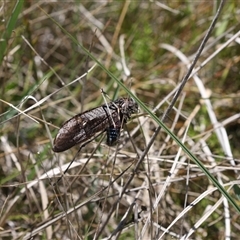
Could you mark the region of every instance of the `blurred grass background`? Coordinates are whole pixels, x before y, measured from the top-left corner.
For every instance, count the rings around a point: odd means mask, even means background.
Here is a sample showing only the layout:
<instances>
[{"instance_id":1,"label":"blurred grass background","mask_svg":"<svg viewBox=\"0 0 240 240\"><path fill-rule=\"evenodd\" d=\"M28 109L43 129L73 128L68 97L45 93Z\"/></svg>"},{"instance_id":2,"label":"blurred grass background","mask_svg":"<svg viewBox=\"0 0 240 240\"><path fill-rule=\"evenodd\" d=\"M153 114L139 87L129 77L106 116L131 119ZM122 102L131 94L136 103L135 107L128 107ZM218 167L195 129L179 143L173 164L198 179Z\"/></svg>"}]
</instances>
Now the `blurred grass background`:
<instances>
[{"instance_id":1,"label":"blurred grass background","mask_svg":"<svg viewBox=\"0 0 240 240\"><path fill-rule=\"evenodd\" d=\"M225 239L230 234L232 239L238 239L239 223L239 215L232 206L222 202L216 205L221 199L221 194L213 188L207 177L182 153L178 159L178 164L169 179L169 173L179 148L163 131L159 134L122 198L119 198L123 186L133 171L134 166L158 125L142 112L131 120L123 132L118 146L110 148L99 138L82 149L73 166L58 184L53 186L58 178L50 171L69 163L78 151L78 146L57 155L51 149L53 139L62 123L76 114L103 104L103 98L99 89L104 89L112 99L127 95L105 71L97 65L93 68L95 63L76 42L80 43L143 102L151 109L161 104L155 115L160 117L172 98L168 95L181 81L187 70L186 65L173 53L164 48L164 43L181 51L191 62L218 8L219 1L65 1L61 2L29 1L1 1L1 10L0 74L1 80L0 125L1 123L0 162L2 166L0 175L1 195L0 235L2 239L49 239L181 239L193 229L189 239ZM240 130L239 123L240 83L239 79L240 67L240 40L239 36L202 67L197 73L204 85L212 106L212 110L227 132L226 144L230 143L232 156L227 155L215 134L204 102L193 78L189 80L167 121L169 127L182 140L185 130L188 131L185 143L221 183L235 188L230 188L229 193L239 205L239 144ZM232 36L240 31L240 9L237 1L227 1L204 51L199 60L197 66L224 45ZM113 203L117 203L115 211L110 214ZM123 69L123 58L130 73ZM83 76L91 67L92 69L87 75ZM189 130L187 120L191 118ZM170 225L169 231L161 236ZM27 110L24 115L17 113ZM168 178L169 184L163 185ZM157 208L152 208L157 202Z\"/></svg>"}]
</instances>

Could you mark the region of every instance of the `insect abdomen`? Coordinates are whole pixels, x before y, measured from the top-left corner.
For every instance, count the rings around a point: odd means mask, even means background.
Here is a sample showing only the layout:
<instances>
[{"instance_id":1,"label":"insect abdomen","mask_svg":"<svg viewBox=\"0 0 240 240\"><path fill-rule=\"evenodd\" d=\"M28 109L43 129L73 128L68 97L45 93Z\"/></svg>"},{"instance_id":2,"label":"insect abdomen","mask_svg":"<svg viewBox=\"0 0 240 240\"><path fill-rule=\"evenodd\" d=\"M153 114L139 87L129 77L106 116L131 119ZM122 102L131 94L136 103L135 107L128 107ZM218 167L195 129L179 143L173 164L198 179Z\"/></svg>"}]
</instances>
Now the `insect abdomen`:
<instances>
[{"instance_id":1,"label":"insect abdomen","mask_svg":"<svg viewBox=\"0 0 240 240\"><path fill-rule=\"evenodd\" d=\"M116 144L119 139L120 135L120 132L121 128L111 127L110 127L106 129L107 135L107 140L106 142L108 146L112 146Z\"/></svg>"}]
</instances>

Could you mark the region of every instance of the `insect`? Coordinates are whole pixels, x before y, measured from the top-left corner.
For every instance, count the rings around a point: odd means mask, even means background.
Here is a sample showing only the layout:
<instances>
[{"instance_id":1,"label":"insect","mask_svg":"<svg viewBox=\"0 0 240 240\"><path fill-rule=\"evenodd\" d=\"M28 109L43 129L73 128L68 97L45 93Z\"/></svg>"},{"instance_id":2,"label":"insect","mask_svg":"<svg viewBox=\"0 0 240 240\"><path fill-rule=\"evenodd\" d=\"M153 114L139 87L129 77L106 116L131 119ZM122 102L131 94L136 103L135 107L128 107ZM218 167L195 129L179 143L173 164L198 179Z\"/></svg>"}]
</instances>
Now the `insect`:
<instances>
[{"instance_id":1,"label":"insect","mask_svg":"<svg viewBox=\"0 0 240 240\"><path fill-rule=\"evenodd\" d=\"M87 144L89 142L94 139L95 135L100 132L100 134L107 131L107 144L110 146L114 145L118 140L120 136L120 132L124 125L130 118L132 114L138 112L138 104L131 98L126 98L122 97L114 101L76 115L67 121L63 124L55 138L54 142L53 151L56 152L61 152L69 149L75 145L81 143Z\"/></svg>"}]
</instances>

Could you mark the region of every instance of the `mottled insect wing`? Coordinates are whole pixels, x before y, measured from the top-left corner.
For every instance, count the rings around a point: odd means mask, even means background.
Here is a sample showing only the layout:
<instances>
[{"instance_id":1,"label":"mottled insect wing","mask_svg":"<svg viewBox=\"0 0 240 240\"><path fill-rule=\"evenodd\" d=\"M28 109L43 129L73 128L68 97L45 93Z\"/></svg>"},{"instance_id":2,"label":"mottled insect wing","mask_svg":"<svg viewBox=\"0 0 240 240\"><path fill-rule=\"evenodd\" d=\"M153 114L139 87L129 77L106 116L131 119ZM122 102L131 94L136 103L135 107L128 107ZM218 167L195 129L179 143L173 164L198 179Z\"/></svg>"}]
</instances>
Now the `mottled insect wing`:
<instances>
[{"instance_id":1,"label":"mottled insect wing","mask_svg":"<svg viewBox=\"0 0 240 240\"><path fill-rule=\"evenodd\" d=\"M84 128L85 123L80 116L77 115L66 122L63 125L60 129L54 141L53 151L57 152L61 152L66 150L72 147L78 143L82 142L86 140L86 136Z\"/></svg>"},{"instance_id":2,"label":"mottled insect wing","mask_svg":"<svg viewBox=\"0 0 240 240\"><path fill-rule=\"evenodd\" d=\"M112 125L109 118L109 114L107 114L105 105L92 109L82 113L75 116L63 124L58 133L54 141L53 151L57 152L61 152L66 150L77 144L89 141L95 136L98 132L105 131L107 127L111 124ZM116 116L116 109L112 109L111 115Z\"/></svg>"}]
</instances>

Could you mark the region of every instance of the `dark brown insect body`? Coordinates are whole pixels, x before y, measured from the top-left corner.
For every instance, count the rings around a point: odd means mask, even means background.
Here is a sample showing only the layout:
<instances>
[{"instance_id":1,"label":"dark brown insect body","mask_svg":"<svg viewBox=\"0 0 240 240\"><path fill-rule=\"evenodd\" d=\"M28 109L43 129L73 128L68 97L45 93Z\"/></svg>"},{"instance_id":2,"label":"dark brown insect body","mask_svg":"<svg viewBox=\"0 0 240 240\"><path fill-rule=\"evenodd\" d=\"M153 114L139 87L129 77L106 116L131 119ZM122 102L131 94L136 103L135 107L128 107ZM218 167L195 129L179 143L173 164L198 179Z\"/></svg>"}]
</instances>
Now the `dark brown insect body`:
<instances>
[{"instance_id":1,"label":"dark brown insect body","mask_svg":"<svg viewBox=\"0 0 240 240\"><path fill-rule=\"evenodd\" d=\"M107 144L111 146L116 143L120 135L120 130L130 117L132 113L136 113L138 110L138 104L134 102L133 98L120 98L114 101L96 108L89 110L77 115L65 122L59 131L54 141L53 151L57 152L61 152L66 150L72 147L77 144L86 142L91 141L98 132L102 132L107 131Z\"/></svg>"}]
</instances>

